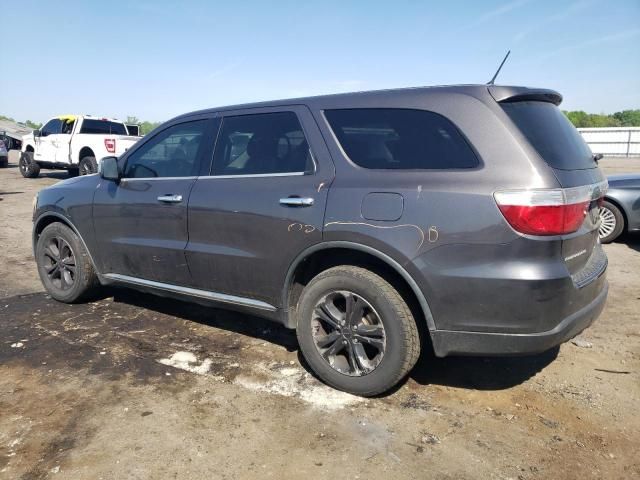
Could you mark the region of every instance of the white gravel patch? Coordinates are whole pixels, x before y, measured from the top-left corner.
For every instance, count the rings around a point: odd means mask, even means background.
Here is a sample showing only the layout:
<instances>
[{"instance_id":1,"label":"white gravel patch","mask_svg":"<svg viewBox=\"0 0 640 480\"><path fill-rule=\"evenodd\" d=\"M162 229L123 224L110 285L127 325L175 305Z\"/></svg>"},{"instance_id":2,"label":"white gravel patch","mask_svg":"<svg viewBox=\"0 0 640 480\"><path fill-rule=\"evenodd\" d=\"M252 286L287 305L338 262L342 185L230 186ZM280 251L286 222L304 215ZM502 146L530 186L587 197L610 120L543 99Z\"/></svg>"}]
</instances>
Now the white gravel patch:
<instances>
[{"instance_id":1,"label":"white gravel patch","mask_svg":"<svg viewBox=\"0 0 640 480\"><path fill-rule=\"evenodd\" d=\"M274 378L265 381L245 376L239 376L235 378L234 383L250 390L259 391L289 397L297 398L316 407L326 409L339 409L352 406L363 401L363 398L333 389L320 383L303 369L287 367L274 371L262 368L261 371L268 371Z\"/></svg>"},{"instance_id":2,"label":"white gravel patch","mask_svg":"<svg viewBox=\"0 0 640 480\"><path fill-rule=\"evenodd\" d=\"M196 355L191 352L180 351L173 354L171 357L158 360L158 362L164 365L169 366L186 371L200 375L204 375L208 373L212 364L212 359L206 359L200 363Z\"/></svg>"}]
</instances>

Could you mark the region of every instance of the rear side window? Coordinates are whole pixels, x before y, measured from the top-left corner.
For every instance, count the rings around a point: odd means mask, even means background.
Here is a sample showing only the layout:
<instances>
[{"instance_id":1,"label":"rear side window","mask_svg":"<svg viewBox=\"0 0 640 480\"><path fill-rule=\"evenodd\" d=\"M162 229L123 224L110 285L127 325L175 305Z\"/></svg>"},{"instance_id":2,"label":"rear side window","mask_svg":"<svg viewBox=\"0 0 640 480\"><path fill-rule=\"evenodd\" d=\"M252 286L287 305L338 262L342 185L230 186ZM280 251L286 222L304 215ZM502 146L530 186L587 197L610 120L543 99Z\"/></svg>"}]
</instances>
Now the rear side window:
<instances>
[{"instance_id":1,"label":"rear side window","mask_svg":"<svg viewBox=\"0 0 640 480\"><path fill-rule=\"evenodd\" d=\"M123 135L128 135L124 124L103 120L99 120L85 119L82 124L80 134L100 134Z\"/></svg>"},{"instance_id":2,"label":"rear side window","mask_svg":"<svg viewBox=\"0 0 640 480\"><path fill-rule=\"evenodd\" d=\"M591 151L579 133L561 111L554 105L550 103L537 101L521 101L501 104L503 109L549 166L562 170L587 169L596 167Z\"/></svg>"},{"instance_id":3,"label":"rear side window","mask_svg":"<svg viewBox=\"0 0 640 480\"><path fill-rule=\"evenodd\" d=\"M325 115L334 133L347 156L358 166L371 169L462 169L478 167L479 162L472 149L457 128L446 118L436 113L422 110L402 109L346 109L342 110L326 110Z\"/></svg>"},{"instance_id":4,"label":"rear side window","mask_svg":"<svg viewBox=\"0 0 640 480\"><path fill-rule=\"evenodd\" d=\"M276 112L278 113L259 114L225 117L216 145L213 166L213 175L246 175L269 174L304 173L313 171L313 163L307 141L298 118L294 112Z\"/></svg>"}]
</instances>

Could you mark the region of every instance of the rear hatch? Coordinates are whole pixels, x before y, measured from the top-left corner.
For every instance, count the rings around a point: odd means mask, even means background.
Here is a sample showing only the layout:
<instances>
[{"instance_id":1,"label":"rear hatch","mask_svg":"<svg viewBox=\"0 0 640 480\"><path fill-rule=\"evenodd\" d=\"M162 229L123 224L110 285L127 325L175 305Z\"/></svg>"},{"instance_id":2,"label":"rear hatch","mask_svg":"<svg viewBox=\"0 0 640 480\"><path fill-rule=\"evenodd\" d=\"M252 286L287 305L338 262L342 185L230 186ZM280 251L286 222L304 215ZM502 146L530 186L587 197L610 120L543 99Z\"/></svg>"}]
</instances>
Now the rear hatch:
<instances>
[{"instance_id":1,"label":"rear hatch","mask_svg":"<svg viewBox=\"0 0 640 480\"><path fill-rule=\"evenodd\" d=\"M584 216L577 230L562 235L562 253L568 269L578 284L582 283L580 279L590 272L595 273L606 260L598 245L599 208L607 188L606 178L598 167L591 151L579 133L557 106L561 100L560 94L549 94L549 90L542 95L537 96L529 91L526 95L516 95L498 100L500 105L512 121L539 155L553 171L561 187L565 203L575 206L574 210Z\"/></svg>"}]
</instances>

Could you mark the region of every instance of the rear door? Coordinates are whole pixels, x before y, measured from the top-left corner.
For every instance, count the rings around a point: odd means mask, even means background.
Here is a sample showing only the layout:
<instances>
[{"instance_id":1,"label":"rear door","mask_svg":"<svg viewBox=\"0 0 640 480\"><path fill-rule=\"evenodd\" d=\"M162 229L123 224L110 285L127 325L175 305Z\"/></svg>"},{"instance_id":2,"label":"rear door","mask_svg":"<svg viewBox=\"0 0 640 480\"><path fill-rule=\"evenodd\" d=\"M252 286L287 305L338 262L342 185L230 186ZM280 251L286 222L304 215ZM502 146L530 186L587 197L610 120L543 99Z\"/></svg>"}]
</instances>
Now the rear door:
<instances>
[{"instance_id":1,"label":"rear door","mask_svg":"<svg viewBox=\"0 0 640 480\"><path fill-rule=\"evenodd\" d=\"M606 179L596 162L590 149L579 133L560 110L552 103L540 101L513 101L500 104L503 109L534 149L553 171L568 198L575 198L575 203L586 202L585 207L586 213L583 224L578 231L563 238L562 252L569 271L574 274L586 266L598 241L599 213L598 199L602 198L606 189Z\"/></svg>"},{"instance_id":2,"label":"rear door","mask_svg":"<svg viewBox=\"0 0 640 480\"><path fill-rule=\"evenodd\" d=\"M123 178L118 183L102 180L94 196L93 218L96 236L99 246L97 250L102 273L115 274L178 285L190 284L190 276L183 252L188 240L187 223L187 207L190 193L203 163L208 167L214 138L215 121L203 119L175 124L160 131L121 160L124 164Z\"/></svg>"},{"instance_id":3,"label":"rear door","mask_svg":"<svg viewBox=\"0 0 640 480\"><path fill-rule=\"evenodd\" d=\"M191 194L189 206L189 241L186 251L187 260L196 288L263 301L278 307L288 266L302 250L321 241L327 192L334 175L334 169L319 131L308 109L300 105L283 108L264 108L225 112L216 144L211 174L198 179Z\"/></svg>"}]
</instances>

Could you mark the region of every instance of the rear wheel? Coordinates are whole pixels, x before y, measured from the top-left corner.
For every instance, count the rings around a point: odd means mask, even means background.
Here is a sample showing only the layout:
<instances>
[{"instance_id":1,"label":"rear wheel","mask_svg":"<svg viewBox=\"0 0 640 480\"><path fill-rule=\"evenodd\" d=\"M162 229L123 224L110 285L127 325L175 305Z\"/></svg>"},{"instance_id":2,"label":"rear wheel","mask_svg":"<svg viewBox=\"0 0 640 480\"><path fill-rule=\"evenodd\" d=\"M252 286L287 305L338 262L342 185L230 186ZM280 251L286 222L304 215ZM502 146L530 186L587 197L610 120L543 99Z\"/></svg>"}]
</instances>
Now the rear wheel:
<instances>
[{"instance_id":1,"label":"rear wheel","mask_svg":"<svg viewBox=\"0 0 640 480\"><path fill-rule=\"evenodd\" d=\"M97 173L98 169L97 162L94 156L86 156L81 159L79 165L79 171L80 175L87 175Z\"/></svg>"},{"instance_id":2,"label":"rear wheel","mask_svg":"<svg viewBox=\"0 0 640 480\"><path fill-rule=\"evenodd\" d=\"M38 177L40 171L40 167L33 159L33 152L22 152L19 161L19 168L21 175L25 178L34 178Z\"/></svg>"},{"instance_id":3,"label":"rear wheel","mask_svg":"<svg viewBox=\"0 0 640 480\"><path fill-rule=\"evenodd\" d=\"M361 396L372 396L385 392L402 380L415 364L419 356L420 346L417 326L409 308L398 292L383 278L366 269L352 266L338 266L322 272L307 285L301 295L298 306L299 318L297 328L297 335L301 350L309 365L320 379L335 388Z\"/></svg>"},{"instance_id":4,"label":"rear wheel","mask_svg":"<svg viewBox=\"0 0 640 480\"><path fill-rule=\"evenodd\" d=\"M625 224L622 213L617 206L607 201L604 201L600 209L600 225L598 233L601 243L605 244L613 242L623 232Z\"/></svg>"},{"instance_id":5,"label":"rear wheel","mask_svg":"<svg viewBox=\"0 0 640 480\"><path fill-rule=\"evenodd\" d=\"M40 235L36 247L36 258L39 274L42 282L48 293L55 299L62 302L69 303L80 301L93 293L98 285L98 281L87 251L75 232L62 223L53 223L45 228Z\"/></svg>"}]
</instances>

